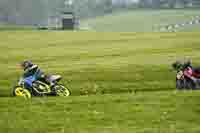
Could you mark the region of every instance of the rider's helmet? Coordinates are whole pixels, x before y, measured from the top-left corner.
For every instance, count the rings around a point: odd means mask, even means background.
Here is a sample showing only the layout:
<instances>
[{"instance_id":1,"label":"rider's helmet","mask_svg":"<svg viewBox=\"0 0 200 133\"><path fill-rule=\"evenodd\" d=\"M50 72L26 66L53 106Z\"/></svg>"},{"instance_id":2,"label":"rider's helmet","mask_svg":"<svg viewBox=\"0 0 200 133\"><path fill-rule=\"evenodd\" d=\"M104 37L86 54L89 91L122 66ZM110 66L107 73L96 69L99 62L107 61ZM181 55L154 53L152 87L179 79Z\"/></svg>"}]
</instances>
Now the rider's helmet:
<instances>
[{"instance_id":1,"label":"rider's helmet","mask_svg":"<svg viewBox=\"0 0 200 133\"><path fill-rule=\"evenodd\" d=\"M173 69L177 70L181 69L182 65L181 61L177 61L173 63L172 64Z\"/></svg>"},{"instance_id":2,"label":"rider's helmet","mask_svg":"<svg viewBox=\"0 0 200 133\"><path fill-rule=\"evenodd\" d=\"M30 61L27 60L22 62L21 61L20 66L25 70L33 66L33 63Z\"/></svg>"},{"instance_id":3,"label":"rider's helmet","mask_svg":"<svg viewBox=\"0 0 200 133\"><path fill-rule=\"evenodd\" d=\"M184 67L192 67L192 64L191 59L188 59L184 61Z\"/></svg>"}]
</instances>

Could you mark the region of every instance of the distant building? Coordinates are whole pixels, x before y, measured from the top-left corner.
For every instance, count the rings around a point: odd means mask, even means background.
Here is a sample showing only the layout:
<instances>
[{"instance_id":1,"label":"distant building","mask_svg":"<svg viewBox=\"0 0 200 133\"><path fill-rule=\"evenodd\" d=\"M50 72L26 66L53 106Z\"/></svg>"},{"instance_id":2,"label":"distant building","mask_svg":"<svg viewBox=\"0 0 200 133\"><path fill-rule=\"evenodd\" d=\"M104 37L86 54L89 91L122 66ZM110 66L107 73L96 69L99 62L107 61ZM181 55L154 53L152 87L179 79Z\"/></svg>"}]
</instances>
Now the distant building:
<instances>
[{"instance_id":1,"label":"distant building","mask_svg":"<svg viewBox=\"0 0 200 133\"><path fill-rule=\"evenodd\" d=\"M72 12L63 12L59 15L51 16L49 16L48 21L48 29L54 29L59 30L57 29L68 30L72 30L77 29L78 25L79 27L79 22L77 18L76 18L74 13Z\"/></svg>"},{"instance_id":2,"label":"distant building","mask_svg":"<svg viewBox=\"0 0 200 133\"><path fill-rule=\"evenodd\" d=\"M62 27L61 18L62 17L58 15L56 16L49 16L48 21L48 29L61 29Z\"/></svg>"},{"instance_id":3,"label":"distant building","mask_svg":"<svg viewBox=\"0 0 200 133\"><path fill-rule=\"evenodd\" d=\"M75 23L76 19L75 16L73 12L63 12L62 15L62 19L61 17L62 21L62 29L65 30L74 30L75 29L75 25L76 21Z\"/></svg>"}]
</instances>

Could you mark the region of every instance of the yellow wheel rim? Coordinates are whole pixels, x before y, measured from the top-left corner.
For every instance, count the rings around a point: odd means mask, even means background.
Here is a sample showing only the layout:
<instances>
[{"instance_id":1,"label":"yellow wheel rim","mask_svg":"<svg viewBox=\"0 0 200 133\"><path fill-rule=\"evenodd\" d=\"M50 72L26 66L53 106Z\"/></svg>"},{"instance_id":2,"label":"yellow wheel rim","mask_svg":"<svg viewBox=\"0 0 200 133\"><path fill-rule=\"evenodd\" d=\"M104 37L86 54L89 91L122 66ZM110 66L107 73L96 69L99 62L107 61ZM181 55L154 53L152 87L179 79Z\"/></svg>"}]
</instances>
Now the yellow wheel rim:
<instances>
[{"instance_id":1,"label":"yellow wheel rim","mask_svg":"<svg viewBox=\"0 0 200 133\"><path fill-rule=\"evenodd\" d=\"M57 87L62 87L57 90L57 95L62 97L66 97L70 96L70 91L65 87L61 85Z\"/></svg>"},{"instance_id":2,"label":"yellow wheel rim","mask_svg":"<svg viewBox=\"0 0 200 133\"><path fill-rule=\"evenodd\" d=\"M31 94L28 90L24 89L23 95L24 93L23 97L24 95L24 98L31 98Z\"/></svg>"},{"instance_id":3,"label":"yellow wheel rim","mask_svg":"<svg viewBox=\"0 0 200 133\"><path fill-rule=\"evenodd\" d=\"M15 95L18 96L23 96L23 88L21 87L17 87L15 90Z\"/></svg>"},{"instance_id":4,"label":"yellow wheel rim","mask_svg":"<svg viewBox=\"0 0 200 133\"><path fill-rule=\"evenodd\" d=\"M25 89L24 89L21 87L17 87L15 90L15 95L18 96L26 98L31 98L31 95L29 91Z\"/></svg>"}]
</instances>

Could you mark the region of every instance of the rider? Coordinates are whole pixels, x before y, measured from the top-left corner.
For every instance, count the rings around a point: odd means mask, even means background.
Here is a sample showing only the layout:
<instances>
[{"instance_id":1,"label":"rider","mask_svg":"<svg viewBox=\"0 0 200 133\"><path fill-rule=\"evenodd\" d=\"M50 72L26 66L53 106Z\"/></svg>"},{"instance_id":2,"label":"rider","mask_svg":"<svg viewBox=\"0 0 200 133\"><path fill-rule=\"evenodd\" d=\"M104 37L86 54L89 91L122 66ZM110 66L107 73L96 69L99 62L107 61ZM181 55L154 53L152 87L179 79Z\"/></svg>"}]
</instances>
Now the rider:
<instances>
[{"instance_id":1,"label":"rider","mask_svg":"<svg viewBox=\"0 0 200 133\"><path fill-rule=\"evenodd\" d=\"M181 70L183 65L182 64L180 61L177 61L173 63L172 66L174 70L179 71Z\"/></svg>"},{"instance_id":2,"label":"rider","mask_svg":"<svg viewBox=\"0 0 200 133\"><path fill-rule=\"evenodd\" d=\"M191 61L189 61L185 63L189 69L190 67L192 71L192 76L190 77L194 82L196 84L199 86L198 81L199 83L200 79L196 77L197 76L195 75L200 73L200 68L198 67L194 67L196 68L192 67Z\"/></svg>"},{"instance_id":3,"label":"rider","mask_svg":"<svg viewBox=\"0 0 200 133\"><path fill-rule=\"evenodd\" d=\"M32 83L37 80L38 80L46 77L45 76L44 74L36 64L34 64L30 61L24 61L20 63L21 68L24 70L24 73L22 77L24 79L25 83L25 87L28 89L32 87Z\"/></svg>"},{"instance_id":4,"label":"rider","mask_svg":"<svg viewBox=\"0 0 200 133\"><path fill-rule=\"evenodd\" d=\"M194 83L198 86L199 86L198 83L200 80L200 79L196 78L194 75L195 72L200 73L200 68L196 68L192 67L192 65L191 60L188 60L183 63L179 62L181 61L176 61L176 62L172 64L173 68L177 70L177 71L187 69L187 71L184 71L184 75L185 75L191 79L191 81L192 79Z\"/></svg>"}]
</instances>

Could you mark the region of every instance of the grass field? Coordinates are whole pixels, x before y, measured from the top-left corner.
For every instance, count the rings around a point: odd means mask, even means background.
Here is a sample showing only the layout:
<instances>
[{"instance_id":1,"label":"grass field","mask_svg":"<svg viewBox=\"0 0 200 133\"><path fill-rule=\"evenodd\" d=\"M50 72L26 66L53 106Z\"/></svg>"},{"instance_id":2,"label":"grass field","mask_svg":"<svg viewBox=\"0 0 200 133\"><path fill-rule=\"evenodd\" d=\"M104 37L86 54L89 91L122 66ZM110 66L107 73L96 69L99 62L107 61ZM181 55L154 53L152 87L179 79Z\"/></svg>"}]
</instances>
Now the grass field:
<instances>
[{"instance_id":1,"label":"grass field","mask_svg":"<svg viewBox=\"0 0 200 133\"><path fill-rule=\"evenodd\" d=\"M6 133L82 133L122 133L120 132L129 133L185 133L197 133L200 131L199 124L199 113L200 109L199 104L199 92L190 92L174 94L174 93L169 92L167 93L140 93L136 95L132 94L108 95L84 96L78 96L66 98L34 98L28 102L23 99L7 98L0 98L0 110L1 114L0 125L1 132Z\"/></svg>"},{"instance_id":2,"label":"grass field","mask_svg":"<svg viewBox=\"0 0 200 133\"><path fill-rule=\"evenodd\" d=\"M63 75L64 79L63 80L72 90L72 94L77 95L91 93L96 94L107 93L130 92L136 89L145 90L174 90L174 73L171 69L171 63L177 59L185 56L189 56L194 59L194 63L199 63L199 50L200 46L199 33L158 33L154 34L144 33L107 33L85 32L55 32L19 31L15 32L1 32L0 45L1 55L0 60L2 63L0 67L1 77L0 76L1 91L0 95L9 95L10 89L16 82L22 71L17 66L18 63L26 59L31 60L37 64L47 73L55 73Z\"/></svg>"},{"instance_id":3,"label":"grass field","mask_svg":"<svg viewBox=\"0 0 200 133\"><path fill-rule=\"evenodd\" d=\"M28 26L16 25L12 24L0 23L0 31L4 31L13 30L11 31L16 30L33 30L34 28L30 26Z\"/></svg>"},{"instance_id":4,"label":"grass field","mask_svg":"<svg viewBox=\"0 0 200 133\"><path fill-rule=\"evenodd\" d=\"M49 98L45 97L41 98L34 98L30 100L26 100L18 98L5 97L0 98L0 126L1 132L10 133L25 133L29 132L36 133L65 133L88 133L92 132L99 133L122 133L120 132L129 133L135 132L140 133L196 133L200 132L199 123L199 92L175 92L175 74L170 67L170 64L177 59L187 56L192 58L194 65L200 64L200 56L199 52L200 46L200 33L196 32L180 33L129 33L125 32L115 33L79 32L58 32L54 31L50 32L46 31L5 31L0 33L0 50L1 54L0 59L1 64L0 69L0 96L10 96L11 89L22 72L16 64L25 59L29 59L36 63L47 73L55 73L63 75L64 84L70 87L72 92L72 96L67 98Z\"/></svg>"},{"instance_id":5,"label":"grass field","mask_svg":"<svg viewBox=\"0 0 200 133\"><path fill-rule=\"evenodd\" d=\"M91 27L91 30L100 31L106 31L135 32L146 32L159 31L160 28L167 25L174 24L181 24L192 20L193 17L198 16L199 16L200 10L183 10L178 10L135 10L127 12L117 13L112 14L101 17L93 18L88 20L82 21L82 27L89 26L90 29ZM200 27L200 24L196 24L198 25L186 27L186 30L183 28L179 30L183 31L192 31L197 28L195 27Z\"/></svg>"}]
</instances>

